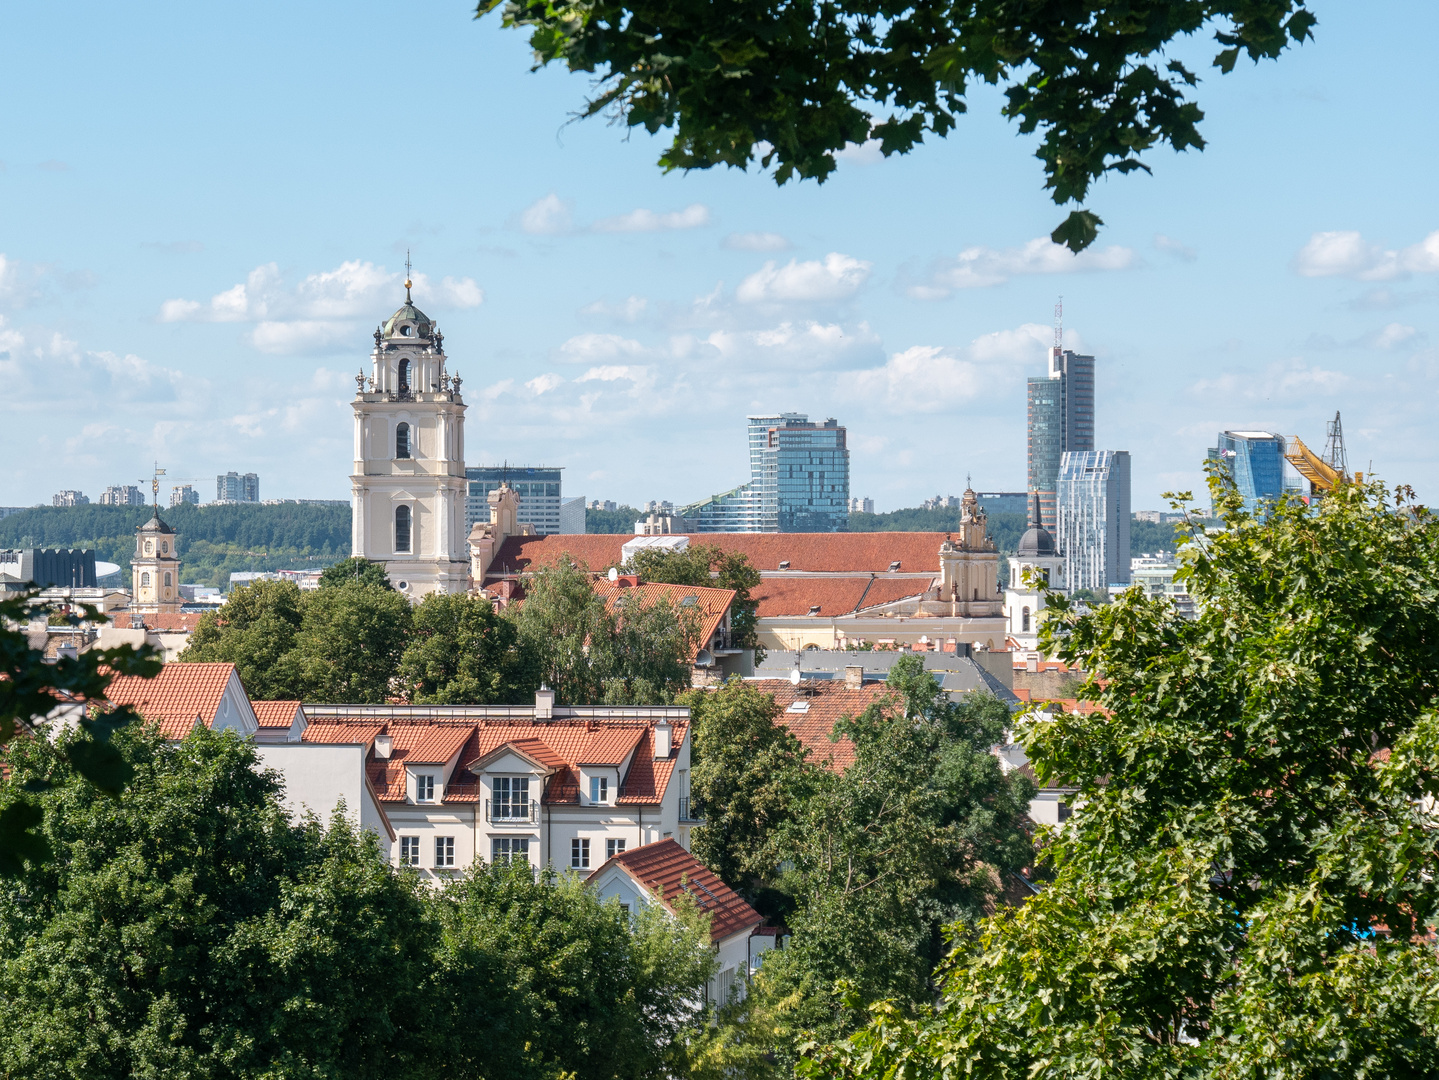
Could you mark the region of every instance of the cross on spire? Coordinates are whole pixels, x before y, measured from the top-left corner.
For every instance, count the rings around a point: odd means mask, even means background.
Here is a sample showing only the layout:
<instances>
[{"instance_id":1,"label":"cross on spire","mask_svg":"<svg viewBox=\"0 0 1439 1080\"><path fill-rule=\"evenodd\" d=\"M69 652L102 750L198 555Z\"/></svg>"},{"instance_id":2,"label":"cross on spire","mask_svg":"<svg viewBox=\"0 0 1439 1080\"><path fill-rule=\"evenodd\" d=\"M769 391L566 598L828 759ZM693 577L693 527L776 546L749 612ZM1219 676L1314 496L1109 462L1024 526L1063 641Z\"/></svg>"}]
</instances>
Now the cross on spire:
<instances>
[{"instance_id":1,"label":"cross on spire","mask_svg":"<svg viewBox=\"0 0 1439 1080\"><path fill-rule=\"evenodd\" d=\"M406 278L405 282L406 292L406 300L407 304L412 302L410 292L412 286L411 273L411 262L410 251L407 247L406 268Z\"/></svg>"}]
</instances>

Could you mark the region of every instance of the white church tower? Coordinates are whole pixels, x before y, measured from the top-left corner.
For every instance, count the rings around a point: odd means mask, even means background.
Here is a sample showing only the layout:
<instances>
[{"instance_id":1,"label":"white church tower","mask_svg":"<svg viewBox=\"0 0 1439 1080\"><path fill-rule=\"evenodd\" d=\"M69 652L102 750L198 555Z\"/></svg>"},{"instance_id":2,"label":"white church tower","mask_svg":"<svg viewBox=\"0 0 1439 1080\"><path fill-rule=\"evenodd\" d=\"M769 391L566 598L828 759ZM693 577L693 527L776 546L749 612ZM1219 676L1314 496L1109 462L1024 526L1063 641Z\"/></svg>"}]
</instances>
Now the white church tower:
<instances>
[{"instance_id":1,"label":"white church tower","mask_svg":"<svg viewBox=\"0 0 1439 1080\"><path fill-rule=\"evenodd\" d=\"M1045 589L1066 593L1070 591L1066 575L1066 559L1058 553L1052 535L1043 527L1039 492L1031 492L1029 496L1029 524L1017 547L1016 554L1009 559L1010 579L1005 594L1005 612L1008 623L1008 635L1021 651L1037 651L1042 614L1046 606Z\"/></svg>"},{"instance_id":2,"label":"white church tower","mask_svg":"<svg viewBox=\"0 0 1439 1080\"><path fill-rule=\"evenodd\" d=\"M411 302L407 260L406 303L375 331L371 375L358 374L354 401L355 439L352 484L352 554L383 564L394 587L415 601L431 592L465 593L469 585L465 524L464 405L460 392L461 378L447 374L443 338L435 324Z\"/></svg>"}]
</instances>

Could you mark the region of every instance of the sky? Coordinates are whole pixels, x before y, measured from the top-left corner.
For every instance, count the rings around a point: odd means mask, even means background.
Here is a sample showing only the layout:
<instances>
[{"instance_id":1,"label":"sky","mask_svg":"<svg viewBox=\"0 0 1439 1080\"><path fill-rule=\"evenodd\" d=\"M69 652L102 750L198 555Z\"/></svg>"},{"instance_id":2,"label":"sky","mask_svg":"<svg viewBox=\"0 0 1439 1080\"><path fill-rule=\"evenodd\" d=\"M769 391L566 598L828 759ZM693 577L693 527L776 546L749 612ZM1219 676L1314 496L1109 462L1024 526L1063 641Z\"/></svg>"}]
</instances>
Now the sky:
<instances>
[{"instance_id":1,"label":"sky","mask_svg":"<svg viewBox=\"0 0 1439 1080\"><path fill-rule=\"evenodd\" d=\"M851 147L831 180L778 185L757 169L664 174L655 164L664 140L574 115L591 83L556 68L534 73L525 36L450 0L418 3L6 5L7 72L0 132L0 456L0 507L48 503L54 491L147 481L154 462L210 499L216 472L258 472L262 498L348 498L355 372L367 364L373 328L402 302L405 252L413 257L416 302L442 326L451 369L464 377L467 462L564 466L565 494L627 502L696 500L747 480L745 414L782 410L836 418L848 429L852 491L887 511L963 490L1022 490L1025 482L1025 376L1042 373L1061 295L1065 346L1096 355L1097 445L1131 452L1134 508L1163 508L1162 492L1203 488L1202 461L1218 430L1264 428L1323 446L1326 421L1341 409L1351 465L1439 499L1439 156L1429 43L1439 36L1439 4L1318 0L1316 39L1274 61L1218 75L1209 38L1180 42L1174 53L1201 70L1204 152L1152 154L1152 173L1102 180L1086 204L1107 222L1095 247L1076 259L1046 240L1065 214L1047 198L1033 140L999 116L999 92L982 88L950 137L886 160L871 146Z\"/></svg>"}]
</instances>

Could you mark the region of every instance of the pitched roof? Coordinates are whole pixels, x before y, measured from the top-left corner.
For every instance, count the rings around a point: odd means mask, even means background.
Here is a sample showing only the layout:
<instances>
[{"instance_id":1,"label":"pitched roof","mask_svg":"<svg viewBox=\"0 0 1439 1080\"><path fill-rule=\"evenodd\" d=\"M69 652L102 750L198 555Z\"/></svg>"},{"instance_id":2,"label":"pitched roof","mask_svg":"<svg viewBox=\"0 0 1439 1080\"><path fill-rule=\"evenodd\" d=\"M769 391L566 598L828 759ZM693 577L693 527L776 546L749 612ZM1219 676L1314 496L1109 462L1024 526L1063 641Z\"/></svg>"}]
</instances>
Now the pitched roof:
<instances>
[{"instance_id":1,"label":"pitched roof","mask_svg":"<svg viewBox=\"0 0 1439 1080\"><path fill-rule=\"evenodd\" d=\"M164 664L159 674L153 678L134 676L116 676L109 685L106 696L111 705L132 705L147 722L157 725L164 738L181 740L193 727L198 717L207 727L212 725L230 678L235 677L235 664L223 662L188 663L173 662Z\"/></svg>"},{"instance_id":2,"label":"pitched roof","mask_svg":"<svg viewBox=\"0 0 1439 1080\"><path fill-rule=\"evenodd\" d=\"M808 616L812 607L819 606L817 616L829 618L851 614L859 610L919 595L929 590L929 581L913 578L882 578L866 575L849 577L768 577L750 594L758 603L758 617Z\"/></svg>"},{"instance_id":3,"label":"pitched roof","mask_svg":"<svg viewBox=\"0 0 1439 1080\"><path fill-rule=\"evenodd\" d=\"M512 717L482 718L408 718L400 715L387 718L312 717L301 741L364 742L370 747L367 768L381 801L403 801L406 797L405 764L438 763L449 759L438 755L457 746L460 752L455 767L444 783L443 802L475 802L479 797L479 780L469 767L507 745L554 770L545 783L541 801L548 804L578 802L580 764L620 764L631 749L634 755L617 794L616 804L661 804L689 726L684 718L670 717L674 727L670 757L654 761L654 720L642 717L599 719L576 717L539 721ZM373 738L382 731L394 739L389 760L373 756Z\"/></svg>"},{"instance_id":4,"label":"pitched roof","mask_svg":"<svg viewBox=\"0 0 1439 1080\"><path fill-rule=\"evenodd\" d=\"M786 679L755 679L753 685L772 696L780 709L779 718L794 734L809 753L809 760L825 764L841 773L855 761L855 746L847 738L831 742L830 735L836 722L845 717L857 715L890 692L883 682L866 682L861 688L853 688L838 680L804 680L796 687ZM805 707L801 710L790 710L798 703Z\"/></svg>"},{"instance_id":5,"label":"pitched roof","mask_svg":"<svg viewBox=\"0 0 1439 1080\"><path fill-rule=\"evenodd\" d=\"M886 572L893 561L901 562L900 572L938 573L938 552L947 534L934 532L877 532L869 533L727 533L687 534L691 545L715 545L725 552L743 553L760 572L777 572L781 561L789 562L789 572L854 573ZM508 537L494 558L487 576L496 578L555 561L564 553L598 571L622 562L622 545L635 537L629 534L553 534L545 536Z\"/></svg>"},{"instance_id":6,"label":"pitched roof","mask_svg":"<svg viewBox=\"0 0 1439 1080\"><path fill-rule=\"evenodd\" d=\"M586 879L593 880L612 865L623 869L629 876L672 908L681 893L687 893L700 911L710 915L712 941L719 942L739 932L756 929L763 918L712 871L672 839L667 839L615 855Z\"/></svg>"},{"instance_id":7,"label":"pitched roof","mask_svg":"<svg viewBox=\"0 0 1439 1080\"><path fill-rule=\"evenodd\" d=\"M256 716L259 727L266 728L287 729L291 726L300 707L299 700L251 700L251 706Z\"/></svg>"},{"instance_id":8,"label":"pitched roof","mask_svg":"<svg viewBox=\"0 0 1439 1080\"><path fill-rule=\"evenodd\" d=\"M636 586L622 580L613 582L601 577L594 582L594 591L612 605L627 597L639 596L643 604L648 605L662 598L677 607L684 604L691 596L702 617L701 628L695 649L707 647L737 594L734 590L647 582Z\"/></svg>"},{"instance_id":9,"label":"pitched roof","mask_svg":"<svg viewBox=\"0 0 1439 1080\"><path fill-rule=\"evenodd\" d=\"M141 612L122 608L109 611L110 624L117 629L139 629L141 624L147 629L163 632L177 632L192 633L206 612Z\"/></svg>"}]
</instances>

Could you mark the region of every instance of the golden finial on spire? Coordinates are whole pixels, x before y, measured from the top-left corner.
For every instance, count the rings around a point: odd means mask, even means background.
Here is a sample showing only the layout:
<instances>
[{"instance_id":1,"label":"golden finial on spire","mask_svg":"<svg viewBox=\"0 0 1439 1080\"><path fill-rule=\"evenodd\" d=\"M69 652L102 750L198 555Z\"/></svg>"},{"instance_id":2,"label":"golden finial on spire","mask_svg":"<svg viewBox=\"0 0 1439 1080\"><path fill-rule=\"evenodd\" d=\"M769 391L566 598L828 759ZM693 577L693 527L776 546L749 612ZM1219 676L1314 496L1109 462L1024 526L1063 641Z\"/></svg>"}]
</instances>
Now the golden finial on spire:
<instances>
[{"instance_id":1,"label":"golden finial on spire","mask_svg":"<svg viewBox=\"0 0 1439 1080\"><path fill-rule=\"evenodd\" d=\"M406 303L412 303L411 298L410 291L412 287L411 273L411 261L409 248L407 249L406 268L406 277L405 284L407 296L406 297Z\"/></svg>"}]
</instances>

